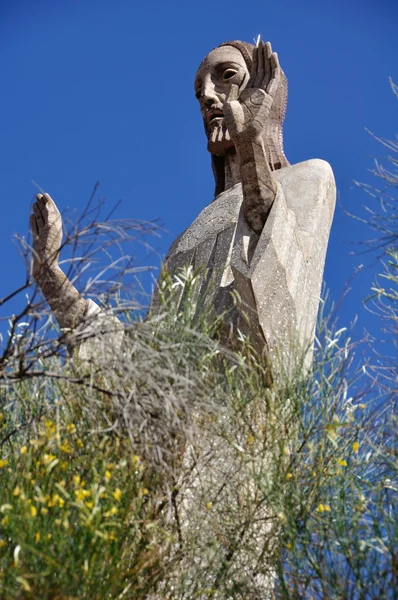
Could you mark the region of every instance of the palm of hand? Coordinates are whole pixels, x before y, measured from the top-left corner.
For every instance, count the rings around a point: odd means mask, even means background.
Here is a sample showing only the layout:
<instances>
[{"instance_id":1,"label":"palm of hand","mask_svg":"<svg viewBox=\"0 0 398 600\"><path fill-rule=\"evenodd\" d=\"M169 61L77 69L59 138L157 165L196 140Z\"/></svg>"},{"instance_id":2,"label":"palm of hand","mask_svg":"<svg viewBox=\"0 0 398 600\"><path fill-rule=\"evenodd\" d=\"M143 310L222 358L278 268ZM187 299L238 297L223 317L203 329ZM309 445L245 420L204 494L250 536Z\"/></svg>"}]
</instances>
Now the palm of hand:
<instances>
[{"instance_id":1,"label":"palm of hand","mask_svg":"<svg viewBox=\"0 0 398 600\"><path fill-rule=\"evenodd\" d=\"M242 141L254 141L260 137L269 115L279 83L281 73L277 54L272 52L271 44L260 42L254 51L252 69L249 81L245 89L239 94L238 85L232 83L228 97L224 105L224 114L226 119L227 127L233 141L238 144Z\"/></svg>"},{"instance_id":2,"label":"palm of hand","mask_svg":"<svg viewBox=\"0 0 398 600\"><path fill-rule=\"evenodd\" d=\"M34 276L39 275L43 268L54 267L58 265L59 254L62 241L62 218L60 213L54 202L48 194L37 194L36 201L33 206L33 213L30 218L30 222L33 238L33 258L32 271Z\"/></svg>"}]
</instances>

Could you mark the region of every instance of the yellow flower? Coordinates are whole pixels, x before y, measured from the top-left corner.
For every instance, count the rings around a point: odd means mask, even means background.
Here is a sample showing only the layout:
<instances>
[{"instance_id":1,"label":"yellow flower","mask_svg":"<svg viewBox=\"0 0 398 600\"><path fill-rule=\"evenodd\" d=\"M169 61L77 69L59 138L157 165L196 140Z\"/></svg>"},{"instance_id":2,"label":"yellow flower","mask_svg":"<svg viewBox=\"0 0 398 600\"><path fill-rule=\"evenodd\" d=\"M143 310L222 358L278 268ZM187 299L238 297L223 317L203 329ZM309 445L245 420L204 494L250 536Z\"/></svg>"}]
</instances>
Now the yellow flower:
<instances>
[{"instance_id":1,"label":"yellow flower","mask_svg":"<svg viewBox=\"0 0 398 600\"><path fill-rule=\"evenodd\" d=\"M44 424L45 426L45 428L49 434L55 433L57 428L56 429L56 425L53 421L49 420L46 420Z\"/></svg>"},{"instance_id":2,"label":"yellow flower","mask_svg":"<svg viewBox=\"0 0 398 600\"><path fill-rule=\"evenodd\" d=\"M80 475L76 475L74 476L73 477L73 482L75 485L79 485L81 480Z\"/></svg>"},{"instance_id":3,"label":"yellow flower","mask_svg":"<svg viewBox=\"0 0 398 600\"><path fill-rule=\"evenodd\" d=\"M354 452L355 453L357 454L359 450L359 444L357 441L353 443L352 448Z\"/></svg>"},{"instance_id":4,"label":"yellow flower","mask_svg":"<svg viewBox=\"0 0 398 600\"><path fill-rule=\"evenodd\" d=\"M13 496L17 497L18 496L19 496L21 491L19 486L18 485L14 488L13 492Z\"/></svg>"},{"instance_id":5,"label":"yellow flower","mask_svg":"<svg viewBox=\"0 0 398 600\"><path fill-rule=\"evenodd\" d=\"M84 446L84 445L83 441L79 438L78 440L77 438L76 444L78 447L79 448L83 448Z\"/></svg>"},{"instance_id":6,"label":"yellow flower","mask_svg":"<svg viewBox=\"0 0 398 600\"><path fill-rule=\"evenodd\" d=\"M78 501L82 501L87 497L91 495L91 491L82 489L78 489L74 491L76 498Z\"/></svg>"},{"instance_id":7,"label":"yellow flower","mask_svg":"<svg viewBox=\"0 0 398 600\"><path fill-rule=\"evenodd\" d=\"M118 508L116 507L112 507L110 510L105 513L105 517L107 517L115 515L118 513Z\"/></svg>"},{"instance_id":8,"label":"yellow flower","mask_svg":"<svg viewBox=\"0 0 398 600\"><path fill-rule=\"evenodd\" d=\"M41 459L43 464L46 465L48 465L57 457L55 456L56 455L44 453L46 454L43 454L42 459Z\"/></svg>"},{"instance_id":9,"label":"yellow flower","mask_svg":"<svg viewBox=\"0 0 398 600\"><path fill-rule=\"evenodd\" d=\"M36 532L35 535L35 541L37 544L40 540L41 536L40 532Z\"/></svg>"},{"instance_id":10,"label":"yellow flower","mask_svg":"<svg viewBox=\"0 0 398 600\"><path fill-rule=\"evenodd\" d=\"M247 441L248 445L250 445L254 443L255 439L253 435L250 435Z\"/></svg>"},{"instance_id":11,"label":"yellow flower","mask_svg":"<svg viewBox=\"0 0 398 600\"><path fill-rule=\"evenodd\" d=\"M72 434L76 432L76 425L73 423L66 425L66 429L68 433L72 433Z\"/></svg>"},{"instance_id":12,"label":"yellow flower","mask_svg":"<svg viewBox=\"0 0 398 600\"><path fill-rule=\"evenodd\" d=\"M329 505L325 504L319 504L316 510L320 513L327 512L331 512L331 509Z\"/></svg>"},{"instance_id":13,"label":"yellow flower","mask_svg":"<svg viewBox=\"0 0 398 600\"><path fill-rule=\"evenodd\" d=\"M71 452L70 446L68 441L65 441L64 443L59 446L61 452L68 454L72 453Z\"/></svg>"},{"instance_id":14,"label":"yellow flower","mask_svg":"<svg viewBox=\"0 0 398 600\"><path fill-rule=\"evenodd\" d=\"M41 514L46 515L48 514L48 509L44 507L42 507L41 510Z\"/></svg>"},{"instance_id":15,"label":"yellow flower","mask_svg":"<svg viewBox=\"0 0 398 600\"><path fill-rule=\"evenodd\" d=\"M112 493L113 497L116 501L120 501L121 498L123 493L119 488L115 488L117 489Z\"/></svg>"},{"instance_id":16,"label":"yellow flower","mask_svg":"<svg viewBox=\"0 0 398 600\"><path fill-rule=\"evenodd\" d=\"M7 466L8 464L8 460L6 459L0 459L0 468L3 468Z\"/></svg>"},{"instance_id":17,"label":"yellow flower","mask_svg":"<svg viewBox=\"0 0 398 600\"><path fill-rule=\"evenodd\" d=\"M27 454L27 450L28 450L26 445L25 444L22 448L21 446L20 453L22 455L23 455Z\"/></svg>"},{"instance_id":18,"label":"yellow flower","mask_svg":"<svg viewBox=\"0 0 398 600\"><path fill-rule=\"evenodd\" d=\"M106 470L105 473L105 478L108 482L110 480L111 476L111 472L108 470Z\"/></svg>"},{"instance_id":19,"label":"yellow flower","mask_svg":"<svg viewBox=\"0 0 398 600\"><path fill-rule=\"evenodd\" d=\"M206 504L206 508L207 510L211 510L211 509L213 505L213 503L211 502L207 502Z\"/></svg>"},{"instance_id":20,"label":"yellow flower","mask_svg":"<svg viewBox=\"0 0 398 600\"><path fill-rule=\"evenodd\" d=\"M286 479L289 480L293 478L293 474L289 472L288 474L287 472Z\"/></svg>"},{"instance_id":21,"label":"yellow flower","mask_svg":"<svg viewBox=\"0 0 398 600\"><path fill-rule=\"evenodd\" d=\"M30 508L30 513L32 517L36 517L37 513L37 508L33 505L31 505Z\"/></svg>"},{"instance_id":22,"label":"yellow flower","mask_svg":"<svg viewBox=\"0 0 398 600\"><path fill-rule=\"evenodd\" d=\"M4 526L8 524L9 520L9 518L7 514L1 521L1 524Z\"/></svg>"},{"instance_id":23,"label":"yellow flower","mask_svg":"<svg viewBox=\"0 0 398 600\"><path fill-rule=\"evenodd\" d=\"M337 461L340 466L345 467L347 466L347 461L343 459L338 459L338 461Z\"/></svg>"},{"instance_id":24,"label":"yellow flower","mask_svg":"<svg viewBox=\"0 0 398 600\"><path fill-rule=\"evenodd\" d=\"M85 504L87 508L92 509L94 506L94 502L92 501L86 501Z\"/></svg>"},{"instance_id":25,"label":"yellow flower","mask_svg":"<svg viewBox=\"0 0 398 600\"><path fill-rule=\"evenodd\" d=\"M0 540L0 548L2 548L6 546L7 544L8 543L4 540Z\"/></svg>"}]
</instances>

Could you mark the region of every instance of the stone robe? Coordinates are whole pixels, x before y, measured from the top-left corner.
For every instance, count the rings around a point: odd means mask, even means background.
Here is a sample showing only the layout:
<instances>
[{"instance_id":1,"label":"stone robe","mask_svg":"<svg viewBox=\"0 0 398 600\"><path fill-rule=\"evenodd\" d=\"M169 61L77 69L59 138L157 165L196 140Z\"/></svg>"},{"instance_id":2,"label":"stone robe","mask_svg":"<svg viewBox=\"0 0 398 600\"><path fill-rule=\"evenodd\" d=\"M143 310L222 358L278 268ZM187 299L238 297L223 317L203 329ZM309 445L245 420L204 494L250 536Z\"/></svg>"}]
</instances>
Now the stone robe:
<instances>
[{"instance_id":1,"label":"stone robe","mask_svg":"<svg viewBox=\"0 0 398 600\"><path fill-rule=\"evenodd\" d=\"M242 185L238 184L220 194L204 208L195 220L173 243L164 262L164 268L173 273L187 266L200 271L195 300L198 312L205 306L224 316L226 326L235 335L238 329L249 336L254 346L260 351L264 350L273 365L287 373L299 365L310 366L328 240L335 206L336 191L333 173L329 164L322 160L313 159L275 171L273 175L277 183L277 195L260 236L249 229L243 217L242 204ZM93 301L89 301L88 316L98 315L105 324L106 318ZM91 353L86 344L92 341L81 344L79 354L86 359ZM107 337L106 345L120 345L120 329L113 337L113 342ZM156 313L158 300L155 293L152 308Z\"/></svg>"}]
</instances>

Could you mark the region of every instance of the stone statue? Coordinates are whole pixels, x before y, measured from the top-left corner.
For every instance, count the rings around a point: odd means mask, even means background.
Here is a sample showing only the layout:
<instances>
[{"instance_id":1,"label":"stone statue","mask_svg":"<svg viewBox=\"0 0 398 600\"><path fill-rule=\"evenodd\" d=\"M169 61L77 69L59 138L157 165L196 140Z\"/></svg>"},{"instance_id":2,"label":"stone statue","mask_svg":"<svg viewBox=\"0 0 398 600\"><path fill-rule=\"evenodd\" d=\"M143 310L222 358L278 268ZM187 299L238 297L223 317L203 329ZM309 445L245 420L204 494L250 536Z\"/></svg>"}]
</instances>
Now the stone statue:
<instances>
[{"instance_id":1,"label":"stone statue","mask_svg":"<svg viewBox=\"0 0 398 600\"><path fill-rule=\"evenodd\" d=\"M205 207L193 223L172 245L164 263L164 269L173 272L187 264L200 270L197 301L198 311L206 304L225 317L226 328L233 337L238 329L249 336L254 346L275 364L288 371L299 361L310 364L327 245L335 204L335 185L332 170L326 162L316 159L290 166L284 154L282 129L287 100L287 80L269 43L260 42L255 46L239 41L230 41L212 50L200 65L195 78L195 89L204 123L215 180L215 200ZM88 315L103 314L93 301L83 299L57 265L62 233L62 221L55 204L48 194L38 194L30 222L34 239L33 274L62 327L75 328ZM153 309L158 305L155 293Z\"/></svg>"}]
</instances>

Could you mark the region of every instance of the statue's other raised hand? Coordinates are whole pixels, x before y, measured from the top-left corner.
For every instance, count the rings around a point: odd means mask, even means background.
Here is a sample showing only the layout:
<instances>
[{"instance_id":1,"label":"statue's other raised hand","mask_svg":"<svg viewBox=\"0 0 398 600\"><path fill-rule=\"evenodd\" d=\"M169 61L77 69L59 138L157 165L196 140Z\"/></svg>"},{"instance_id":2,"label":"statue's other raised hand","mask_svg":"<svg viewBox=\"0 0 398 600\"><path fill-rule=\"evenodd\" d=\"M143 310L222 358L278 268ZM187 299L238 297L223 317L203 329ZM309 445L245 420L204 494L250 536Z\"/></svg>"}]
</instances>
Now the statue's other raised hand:
<instances>
[{"instance_id":1,"label":"statue's other raised hand","mask_svg":"<svg viewBox=\"0 0 398 600\"><path fill-rule=\"evenodd\" d=\"M277 53L272 52L271 44L260 42L258 46L254 49L252 69L248 83L239 96L239 88L237 84L232 83L229 94L223 108L227 126L231 137L239 150L239 142L251 142L259 139L263 130L277 91L281 74Z\"/></svg>"},{"instance_id":2,"label":"statue's other raised hand","mask_svg":"<svg viewBox=\"0 0 398 600\"><path fill-rule=\"evenodd\" d=\"M33 237L33 254L32 273L35 279L49 269L55 269L58 265L59 254L62 241L62 217L56 205L49 194L37 194L36 201L33 205L33 213L30 217L30 224Z\"/></svg>"}]
</instances>

